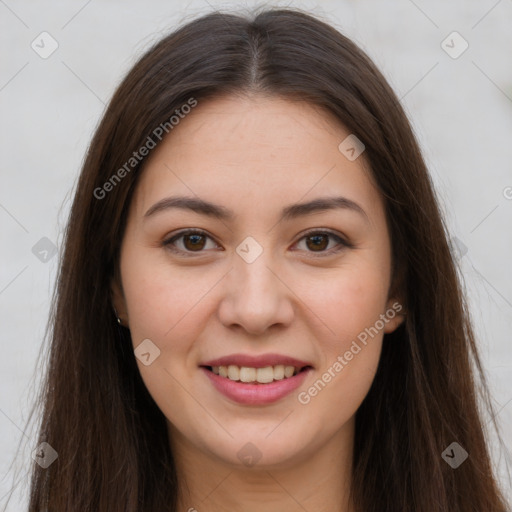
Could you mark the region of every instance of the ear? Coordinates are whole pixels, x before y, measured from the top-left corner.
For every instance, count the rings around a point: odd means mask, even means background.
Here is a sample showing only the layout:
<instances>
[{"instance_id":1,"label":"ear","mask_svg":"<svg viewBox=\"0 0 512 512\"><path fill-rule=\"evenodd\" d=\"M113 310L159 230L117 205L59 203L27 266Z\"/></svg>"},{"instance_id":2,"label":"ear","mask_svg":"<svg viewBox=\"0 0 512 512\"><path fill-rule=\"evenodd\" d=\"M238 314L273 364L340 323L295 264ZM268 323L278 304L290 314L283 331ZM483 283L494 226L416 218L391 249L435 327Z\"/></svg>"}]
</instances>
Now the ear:
<instances>
[{"instance_id":1,"label":"ear","mask_svg":"<svg viewBox=\"0 0 512 512\"><path fill-rule=\"evenodd\" d=\"M391 333L394 331L404 322L406 314L405 308L401 301L395 298L390 298L387 303L386 310L384 314L386 319L385 322L385 326L383 330L385 334Z\"/></svg>"},{"instance_id":2,"label":"ear","mask_svg":"<svg viewBox=\"0 0 512 512\"><path fill-rule=\"evenodd\" d=\"M110 282L111 300L113 307L117 312L118 317L121 321L121 325L127 327L129 326L127 310L124 294L120 280L118 276L113 276Z\"/></svg>"},{"instance_id":3,"label":"ear","mask_svg":"<svg viewBox=\"0 0 512 512\"><path fill-rule=\"evenodd\" d=\"M402 265L397 265L394 262L393 267L392 276L389 290L388 291L388 300L386 305L384 333L388 334L393 332L405 321L406 313L405 285L406 277L405 267ZM392 261L396 261L394 257Z\"/></svg>"}]
</instances>

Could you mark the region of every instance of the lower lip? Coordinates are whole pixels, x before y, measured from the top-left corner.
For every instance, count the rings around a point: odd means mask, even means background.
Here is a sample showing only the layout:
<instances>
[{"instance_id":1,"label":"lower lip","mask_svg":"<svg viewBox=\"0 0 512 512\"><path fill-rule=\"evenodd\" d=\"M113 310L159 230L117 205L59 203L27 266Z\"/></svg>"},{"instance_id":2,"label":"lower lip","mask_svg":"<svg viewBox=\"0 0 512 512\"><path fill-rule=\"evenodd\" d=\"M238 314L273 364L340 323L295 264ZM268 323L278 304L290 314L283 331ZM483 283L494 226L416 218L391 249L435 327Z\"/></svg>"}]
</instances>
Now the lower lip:
<instances>
[{"instance_id":1,"label":"lower lip","mask_svg":"<svg viewBox=\"0 0 512 512\"><path fill-rule=\"evenodd\" d=\"M216 374L202 366L201 369L211 381L217 390L224 395L237 403L249 405L263 405L272 403L277 401L288 395L301 385L309 372L312 368L308 368L291 377L265 384L251 384L234 381L230 379Z\"/></svg>"}]
</instances>

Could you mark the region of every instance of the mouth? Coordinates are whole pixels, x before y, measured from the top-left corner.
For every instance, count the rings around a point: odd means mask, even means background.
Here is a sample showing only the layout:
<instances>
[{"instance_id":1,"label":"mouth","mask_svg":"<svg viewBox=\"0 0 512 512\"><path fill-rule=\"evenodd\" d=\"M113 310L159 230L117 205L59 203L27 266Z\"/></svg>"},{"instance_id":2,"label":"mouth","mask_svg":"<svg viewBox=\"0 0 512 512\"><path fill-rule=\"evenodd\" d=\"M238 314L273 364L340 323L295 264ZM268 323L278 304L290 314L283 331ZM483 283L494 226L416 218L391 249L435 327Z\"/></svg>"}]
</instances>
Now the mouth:
<instances>
[{"instance_id":1,"label":"mouth","mask_svg":"<svg viewBox=\"0 0 512 512\"><path fill-rule=\"evenodd\" d=\"M251 356L238 354L205 362L200 368L214 388L225 397L239 404L248 405L267 405L280 400L289 395L303 383L309 373L314 370L312 364L289 357L273 354L258 356Z\"/></svg>"},{"instance_id":2,"label":"mouth","mask_svg":"<svg viewBox=\"0 0 512 512\"><path fill-rule=\"evenodd\" d=\"M202 366L202 367L216 375L237 382L245 384L257 384L266 385L274 382L288 379L294 377L300 373L313 368L309 365L301 366L284 365L280 364L279 365L260 367L251 367L234 365Z\"/></svg>"}]
</instances>

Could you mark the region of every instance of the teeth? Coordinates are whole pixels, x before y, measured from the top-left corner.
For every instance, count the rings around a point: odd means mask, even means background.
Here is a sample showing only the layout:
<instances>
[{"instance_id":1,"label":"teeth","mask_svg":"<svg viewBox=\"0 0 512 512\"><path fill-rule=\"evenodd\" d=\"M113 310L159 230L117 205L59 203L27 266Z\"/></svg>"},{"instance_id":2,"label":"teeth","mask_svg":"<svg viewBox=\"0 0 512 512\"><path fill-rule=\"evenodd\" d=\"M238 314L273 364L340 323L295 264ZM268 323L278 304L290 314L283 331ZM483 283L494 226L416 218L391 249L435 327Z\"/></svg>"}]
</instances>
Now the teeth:
<instances>
[{"instance_id":1,"label":"teeth","mask_svg":"<svg viewBox=\"0 0 512 512\"><path fill-rule=\"evenodd\" d=\"M274 379L274 371L272 366L268 366L270 367L258 368L256 371L256 378L257 382L262 383L269 383L273 381Z\"/></svg>"},{"instance_id":2,"label":"teeth","mask_svg":"<svg viewBox=\"0 0 512 512\"><path fill-rule=\"evenodd\" d=\"M230 365L228 366L216 366L212 367L212 372L220 376L229 378L230 380L239 381L246 383L250 383L257 382L263 384L270 383L276 380L280 380L291 377L299 372L299 368L292 366L278 365L261 368L241 367L234 365Z\"/></svg>"},{"instance_id":3,"label":"teeth","mask_svg":"<svg viewBox=\"0 0 512 512\"><path fill-rule=\"evenodd\" d=\"M229 365L227 369L228 373L228 378L232 380L236 381L240 380L240 368L237 366L233 365Z\"/></svg>"},{"instance_id":4,"label":"teeth","mask_svg":"<svg viewBox=\"0 0 512 512\"><path fill-rule=\"evenodd\" d=\"M277 365L273 367L274 373L274 380L279 380L283 379L285 375L284 366L285 365Z\"/></svg>"},{"instance_id":5,"label":"teeth","mask_svg":"<svg viewBox=\"0 0 512 512\"><path fill-rule=\"evenodd\" d=\"M286 378L291 377L294 373L295 368L291 366L285 366L284 369L284 375Z\"/></svg>"},{"instance_id":6,"label":"teeth","mask_svg":"<svg viewBox=\"0 0 512 512\"><path fill-rule=\"evenodd\" d=\"M257 373L259 370L254 369L256 368L241 367L239 373L239 378L240 381L245 382L254 382L256 379ZM238 380L238 379L231 379L234 380Z\"/></svg>"}]
</instances>

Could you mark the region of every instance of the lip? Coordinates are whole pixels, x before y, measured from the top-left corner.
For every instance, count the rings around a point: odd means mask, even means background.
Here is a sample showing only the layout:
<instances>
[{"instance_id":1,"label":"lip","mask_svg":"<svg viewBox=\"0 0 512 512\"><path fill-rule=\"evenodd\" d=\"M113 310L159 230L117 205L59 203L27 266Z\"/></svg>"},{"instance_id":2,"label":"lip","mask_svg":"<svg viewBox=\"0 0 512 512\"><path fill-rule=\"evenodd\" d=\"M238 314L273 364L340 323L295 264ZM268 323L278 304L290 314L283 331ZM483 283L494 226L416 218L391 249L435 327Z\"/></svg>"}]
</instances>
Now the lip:
<instances>
[{"instance_id":1,"label":"lip","mask_svg":"<svg viewBox=\"0 0 512 512\"><path fill-rule=\"evenodd\" d=\"M257 356L253 356L245 354L234 354L222 357L202 363L200 366L224 366L235 365L240 367L261 368L278 365L293 366L298 368L302 368L308 366L314 366L310 363L288 356L270 353Z\"/></svg>"},{"instance_id":2,"label":"lip","mask_svg":"<svg viewBox=\"0 0 512 512\"><path fill-rule=\"evenodd\" d=\"M215 374L210 370L203 366L200 367L201 371L209 378L216 390L228 398L240 404L249 405L264 405L273 403L283 398L291 393L301 385L306 377L313 368L308 366L294 376L270 383L266 384L258 384L243 383L239 381L234 381L226 377ZM219 366L217 364L206 366ZM220 359L212 362L221 361ZM256 367L265 367L262 365Z\"/></svg>"}]
</instances>

